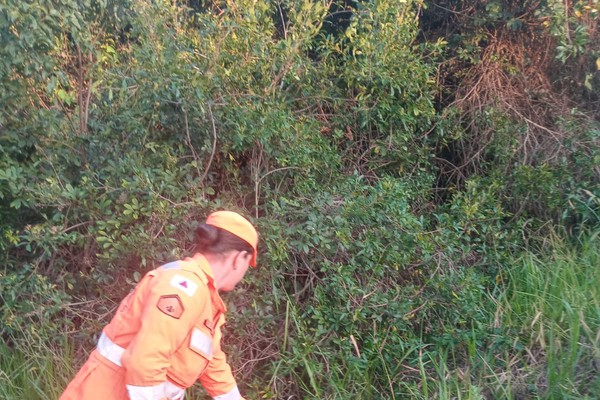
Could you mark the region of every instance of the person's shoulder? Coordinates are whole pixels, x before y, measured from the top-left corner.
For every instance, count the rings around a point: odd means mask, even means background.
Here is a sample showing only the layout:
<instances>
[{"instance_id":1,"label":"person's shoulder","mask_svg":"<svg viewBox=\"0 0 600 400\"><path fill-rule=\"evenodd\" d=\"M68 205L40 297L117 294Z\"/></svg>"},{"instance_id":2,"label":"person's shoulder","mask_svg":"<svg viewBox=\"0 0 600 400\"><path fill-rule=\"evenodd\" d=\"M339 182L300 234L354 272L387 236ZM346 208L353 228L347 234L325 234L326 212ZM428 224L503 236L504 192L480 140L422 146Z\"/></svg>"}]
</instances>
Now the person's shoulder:
<instances>
[{"instance_id":1,"label":"person's shoulder","mask_svg":"<svg viewBox=\"0 0 600 400\"><path fill-rule=\"evenodd\" d=\"M199 293L206 291L207 283L207 277L203 274L199 274L194 271L187 268L184 261L175 261L163 265L155 269L155 275L157 279L157 285L158 285L164 288L174 289L189 297L194 297Z\"/></svg>"},{"instance_id":2,"label":"person's shoulder","mask_svg":"<svg viewBox=\"0 0 600 400\"><path fill-rule=\"evenodd\" d=\"M161 266L155 269L150 272L151 278L149 285L149 294L147 298L150 303L156 304L156 309L169 316L182 321L194 320L201 315L210 298L210 293L206 282L199 276L186 268L184 262L175 261Z\"/></svg>"}]
</instances>

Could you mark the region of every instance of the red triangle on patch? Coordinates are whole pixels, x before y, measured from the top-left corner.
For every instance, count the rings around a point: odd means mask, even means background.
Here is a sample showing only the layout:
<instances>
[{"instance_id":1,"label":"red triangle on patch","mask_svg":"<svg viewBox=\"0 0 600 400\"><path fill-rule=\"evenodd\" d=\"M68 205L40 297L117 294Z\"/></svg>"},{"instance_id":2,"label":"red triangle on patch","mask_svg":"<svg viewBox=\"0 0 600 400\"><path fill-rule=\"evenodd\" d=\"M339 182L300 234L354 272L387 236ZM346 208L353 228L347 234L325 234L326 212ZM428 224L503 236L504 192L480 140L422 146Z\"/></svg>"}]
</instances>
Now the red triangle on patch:
<instances>
[{"instance_id":1,"label":"red triangle on patch","mask_svg":"<svg viewBox=\"0 0 600 400\"><path fill-rule=\"evenodd\" d=\"M185 281L183 281L179 283L180 285L181 286L185 288L188 288L188 284L187 281L183 280Z\"/></svg>"}]
</instances>

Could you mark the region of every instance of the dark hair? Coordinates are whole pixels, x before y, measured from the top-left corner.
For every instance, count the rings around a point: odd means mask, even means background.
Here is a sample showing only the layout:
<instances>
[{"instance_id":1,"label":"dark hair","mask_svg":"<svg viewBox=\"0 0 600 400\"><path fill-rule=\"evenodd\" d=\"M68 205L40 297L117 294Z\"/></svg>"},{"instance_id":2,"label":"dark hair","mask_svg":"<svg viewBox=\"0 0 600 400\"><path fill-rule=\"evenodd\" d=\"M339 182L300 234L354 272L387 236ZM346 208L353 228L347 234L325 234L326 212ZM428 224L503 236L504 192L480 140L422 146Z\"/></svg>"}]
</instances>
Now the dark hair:
<instances>
[{"instance_id":1,"label":"dark hair","mask_svg":"<svg viewBox=\"0 0 600 400\"><path fill-rule=\"evenodd\" d=\"M197 250L203 253L210 253L212 254L223 253L234 250L247 252L253 254L254 250L249 243L237 236L223 229L207 224L202 223L198 225L195 230L197 241Z\"/></svg>"}]
</instances>

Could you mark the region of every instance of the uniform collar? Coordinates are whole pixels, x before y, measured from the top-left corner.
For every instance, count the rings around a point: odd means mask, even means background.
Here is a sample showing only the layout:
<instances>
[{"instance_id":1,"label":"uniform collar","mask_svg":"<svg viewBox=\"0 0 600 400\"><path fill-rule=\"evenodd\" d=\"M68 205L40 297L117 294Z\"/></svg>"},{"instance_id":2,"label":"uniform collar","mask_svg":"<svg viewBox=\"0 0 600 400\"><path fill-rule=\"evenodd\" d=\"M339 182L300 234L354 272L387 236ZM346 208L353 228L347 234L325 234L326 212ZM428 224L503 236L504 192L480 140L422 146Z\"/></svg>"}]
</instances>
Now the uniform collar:
<instances>
[{"instance_id":1,"label":"uniform collar","mask_svg":"<svg viewBox=\"0 0 600 400\"><path fill-rule=\"evenodd\" d=\"M210 287L211 300L214 306L223 313L226 312L227 309L216 288L215 281L212 269L209 264L205 257L200 253L196 253L192 258L187 257L182 261L190 262L196 267L200 269L202 274L206 277L208 284L209 289Z\"/></svg>"}]
</instances>

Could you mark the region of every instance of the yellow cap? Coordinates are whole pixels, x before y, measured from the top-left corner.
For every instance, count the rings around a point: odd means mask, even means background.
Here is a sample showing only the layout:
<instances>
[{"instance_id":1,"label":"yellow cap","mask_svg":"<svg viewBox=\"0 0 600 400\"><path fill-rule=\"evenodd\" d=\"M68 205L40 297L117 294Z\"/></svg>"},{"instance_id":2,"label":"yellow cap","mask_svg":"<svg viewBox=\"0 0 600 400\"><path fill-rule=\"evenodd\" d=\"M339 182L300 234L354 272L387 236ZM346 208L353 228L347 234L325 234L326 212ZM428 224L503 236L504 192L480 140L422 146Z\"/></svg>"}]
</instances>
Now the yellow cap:
<instances>
[{"instance_id":1,"label":"yellow cap","mask_svg":"<svg viewBox=\"0 0 600 400\"><path fill-rule=\"evenodd\" d=\"M213 213L212 213L207 217L206 224L208 224L225 230L245 241L252 247L254 251L250 263L251 266L256 267L258 234L253 225L245 218L239 214L231 211L218 211Z\"/></svg>"}]
</instances>

